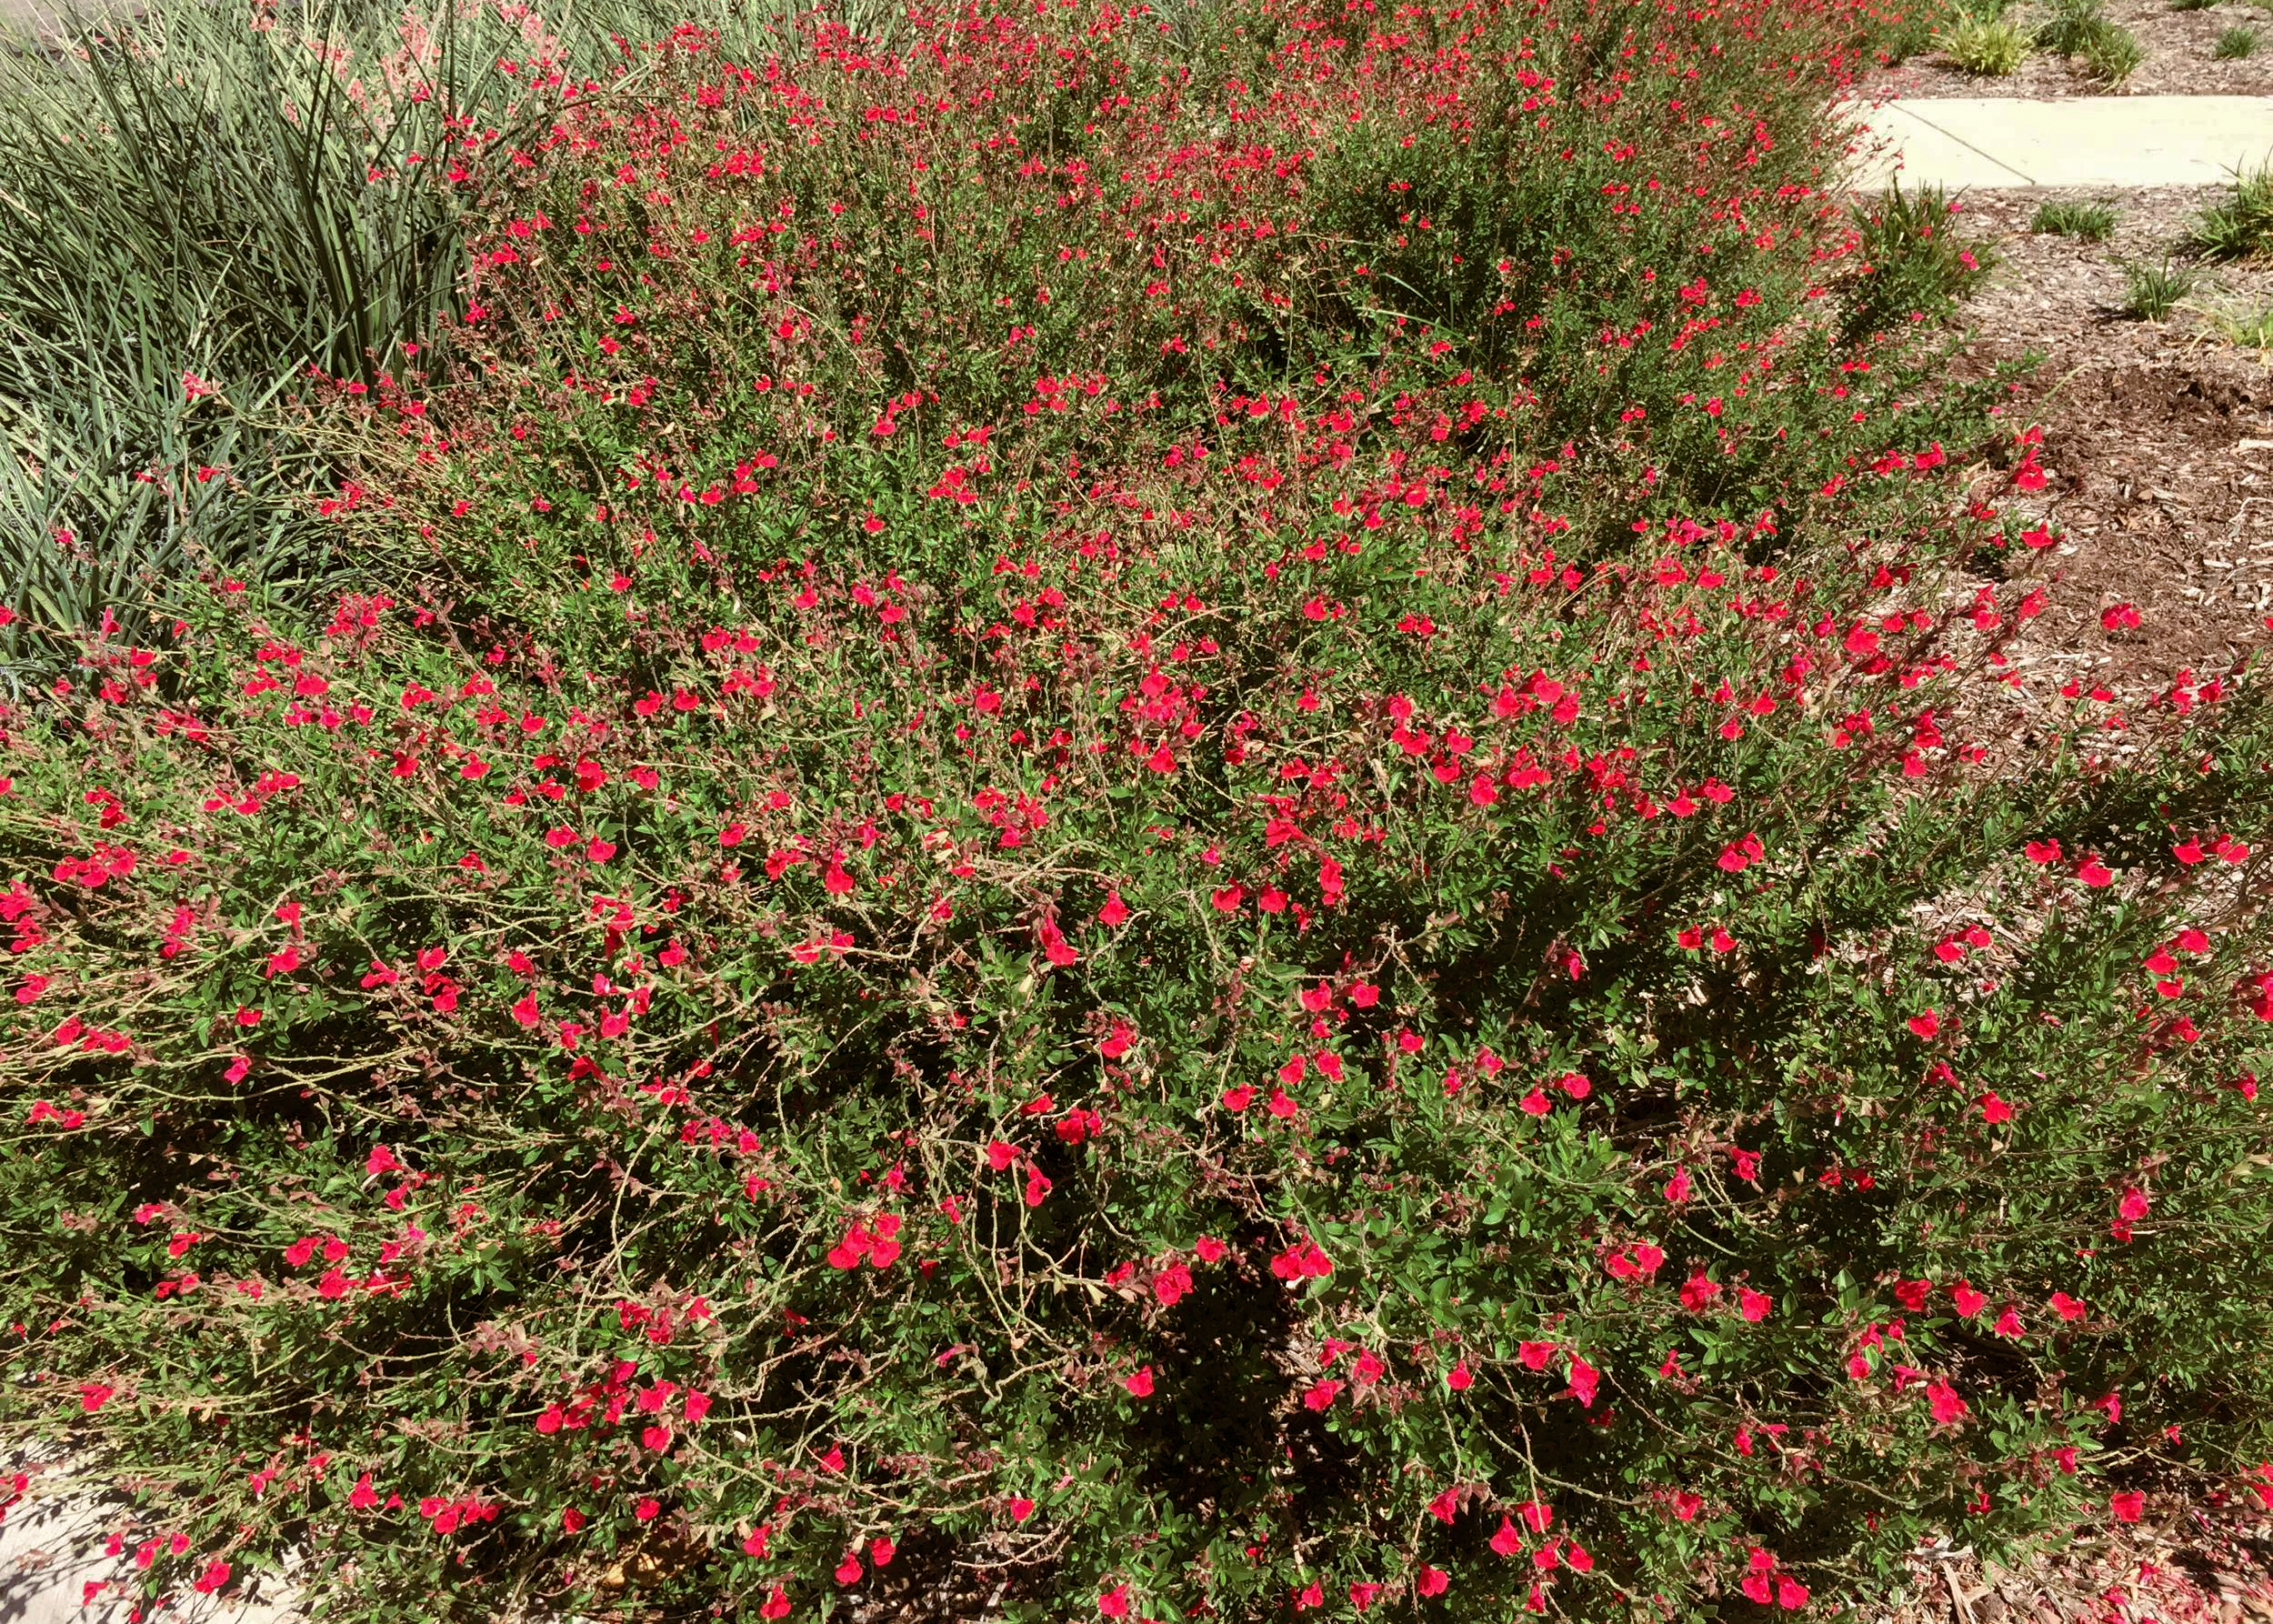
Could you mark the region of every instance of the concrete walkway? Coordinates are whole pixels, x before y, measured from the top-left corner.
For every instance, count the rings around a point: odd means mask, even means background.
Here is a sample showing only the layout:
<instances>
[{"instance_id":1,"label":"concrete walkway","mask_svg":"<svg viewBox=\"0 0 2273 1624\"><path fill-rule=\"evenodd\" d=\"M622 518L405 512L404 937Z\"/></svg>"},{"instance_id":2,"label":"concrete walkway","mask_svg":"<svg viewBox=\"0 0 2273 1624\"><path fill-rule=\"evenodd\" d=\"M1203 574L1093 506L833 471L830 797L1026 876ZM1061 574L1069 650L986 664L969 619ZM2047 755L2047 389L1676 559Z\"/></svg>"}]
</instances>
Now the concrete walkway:
<instances>
[{"instance_id":1,"label":"concrete walkway","mask_svg":"<svg viewBox=\"0 0 2273 1624\"><path fill-rule=\"evenodd\" d=\"M97 1498L76 1491L66 1481L54 1486L61 1490L20 1501L0 1519L0 1624L127 1624L141 1597L131 1551L113 1559L102 1555L107 1530L117 1523ZM270 1578L258 1599L246 1599L250 1587L241 1576L225 1597L197 1597L185 1582L172 1605L157 1616L168 1624L302 1624L305 1617ZM67 1477L67 1469L55 1469L40 1478ZM50 1489L49 1482L36 1479L39 1489Z\"/></svg>"},{"instance_id":2,"label":"concrete walkway","mask_svg":"<svg viewBox=\"0 0 2273 1624\"><path fill-rule=\"evenodd\" d=\"M0 0L0 42L12 32L44 42L59 38L64 31L67 14L100 16L114 15L125 8L125 0Z\"/></svg>"},{"instance_id":3,"label":"concrete walkway","mask_svg":"<svg viewBox=\"0 0 2273 1624\"><path fill-rule=\"evenodd\" d=\"M2176 95L2032 100L1988 97L1918 98L1848 109L1870 127L1872 137L1858 144L1857 189L1877 189L1898 176L1905 186L1933 184L1948 189L2219 185L2229 182L2238 168L2254 168L2273 159L2273 96Z\"/></svg>"}]
</instances>

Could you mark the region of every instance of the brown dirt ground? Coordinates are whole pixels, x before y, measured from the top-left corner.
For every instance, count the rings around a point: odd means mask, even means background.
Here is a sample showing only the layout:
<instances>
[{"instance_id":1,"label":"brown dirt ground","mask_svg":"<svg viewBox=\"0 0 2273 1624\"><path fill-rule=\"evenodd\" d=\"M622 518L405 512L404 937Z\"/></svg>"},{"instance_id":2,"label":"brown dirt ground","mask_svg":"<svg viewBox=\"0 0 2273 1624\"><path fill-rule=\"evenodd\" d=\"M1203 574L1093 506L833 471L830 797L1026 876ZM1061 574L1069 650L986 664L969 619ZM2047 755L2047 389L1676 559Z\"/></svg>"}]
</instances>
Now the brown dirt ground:
<instances>
[{"instance_id":1,"label":"brown dirt ground","mask_svg":"<svg viewBox=\"0 0 2273 1624\"><path fill-rule=\"evenodd\" d=\"M2034 48L2016 74L2003 79L1981 78L1966 74L1938 49L1872 75L1857 90L1870 98L2004 95L2033 99L2112 95L2273 95L2273 29L2268 6L2227 0L2198 11L2174 12L2167 0L2105 0L2108 19L2130 29L2147 50L2144 62L2124 84L2112 88L2091 81L2078 65L2050 52ZM2238 25L2261 29L2265 37L2251 56L2218 61L2211 55L2212 44L2225 29ZM2042 0L2015 5L2008 15L2031 32L2051 9Z\"/></svg>"},{"instance_id":2,"label":"brown dirt ground","mask_svg":"<svg viewBox=\"0 0 2273 1624\"><path fill-rule=\"evenodd\" d=\"M2124 316L2125 263L2156 262L2182 250L2187 228L2217 189L2111 190L2088 195L2118 210L2114 236L2101 244L2030 231L2036 210L2060 192L1976 193L1961 200L1961 223L1993 246L2000 260L1960 316L1973 336L1955 371L1976 375L2033 353L2048 357L2006 408L2014 428L2041 425L2049 486L2033 497L2012 493L2004 470L1984 463L1968 474L1974 494L2050 526L2058 541L2042 556L2009 563L2049 586L2050 607L2013 652L2020 665L2050 666L2130 698L2167 687L2180 668L2206 677L2267 643L2273 606L2273 372L2266 352L2236 345L2218 331L2218 316L2273 306L2273 265L2207 268L2198 291L2158 324ZM2118 602L2137 606L2141 626L2107 631L2100 613Z\"/></svg>"},{"instance_id":3,"label":"brown dirt ground","mask_svg":"<svg viewBox=\"0 0 2273 1624\"><path fill-rule=\"evenodd\" d=\"M2118 1525L2120 1530L2080 1539L2063 1552L2013 1571L1982 1565L1963 1546L1922 1553L1913 1562L1904 1600L1867 1624L2259 1624L2273 1618L2273 1521L2229 1505L2188 1508L2158 1524Z\"/></svg>"}]
</instances>

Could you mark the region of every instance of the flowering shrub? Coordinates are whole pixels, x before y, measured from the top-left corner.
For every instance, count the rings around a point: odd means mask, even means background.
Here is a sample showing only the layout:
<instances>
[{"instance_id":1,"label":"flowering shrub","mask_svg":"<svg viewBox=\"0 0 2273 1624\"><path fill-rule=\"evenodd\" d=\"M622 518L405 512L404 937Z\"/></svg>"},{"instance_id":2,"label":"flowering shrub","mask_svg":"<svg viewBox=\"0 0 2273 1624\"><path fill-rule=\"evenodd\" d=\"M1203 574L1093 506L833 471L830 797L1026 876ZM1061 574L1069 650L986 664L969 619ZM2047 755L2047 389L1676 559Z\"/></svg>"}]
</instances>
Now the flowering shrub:
<instances>
[{"instance_id":1,"label":"flowering shrub","mask_svg":"<svg viewBox=\"0 0 2273 1624\"><path fill-rule=\"evenodd\" d=\"M424 374L339 396L329 425L358 450L324 516L428 566L306 617L220 579L190 591L162 648L90 639L78 677L7 722L0 913L12 931L6 1088L15 1437L67 1437L113 1471L150 1589L223 1589L292 1549L336 1616L710 1608L772 1619L894 1605L932 1617L1686 1616L1712 1601L1799 1612L1873 1592L1935 1531L1997 1550L2144 1509L2190 1479L2238 1493L2266 1452L2268 1137L2255 1095L2273 996L2260 906L2271 725L2256 670L2181 673L2132 697L2048 688L2011 655L2056 585L1990 496L1951 499L1948 447L1996 446L2020 488L2043 482L2035 437L1995 420L1998 385L1937 387L1918 324L1869 322L1817 102L1862 38L1860 17L1797 6L1322 9L1257 1L1174 24L1105 9L939 14L889 46L821 26L747 65L690 30L574 86L475 254L466 315Z\"/></svg>"}]
</instances>

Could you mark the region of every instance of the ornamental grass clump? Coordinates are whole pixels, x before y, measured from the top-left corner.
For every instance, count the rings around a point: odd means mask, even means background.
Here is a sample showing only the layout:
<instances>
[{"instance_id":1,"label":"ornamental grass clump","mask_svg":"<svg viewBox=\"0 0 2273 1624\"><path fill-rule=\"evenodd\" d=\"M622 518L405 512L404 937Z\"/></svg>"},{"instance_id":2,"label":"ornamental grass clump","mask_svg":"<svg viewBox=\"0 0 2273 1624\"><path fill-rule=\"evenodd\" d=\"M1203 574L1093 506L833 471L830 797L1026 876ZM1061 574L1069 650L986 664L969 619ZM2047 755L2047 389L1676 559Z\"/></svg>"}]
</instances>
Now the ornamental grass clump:
<instances>
[{"instance_id":1,"label":"ornamental grass clump","mask_svg":"<svg viewBox=\"0 0 2273 1624\"><path fill-rule=\"evenodd\" d=\"M1905 324L1936 323L1949 316L1961 298L1980 284L1996 262L1988 244L1963 232L1958 218L1961 206L1938 185L1926 185L1905 190L1898 180L1883 195L1854 206L1847 242L1860 260L1851 274L1852 294L1843 304L1841 333L1850 343Z\"/></svg>"},{"instance_id":2,"label":"ornamental grass clump","mask_svg":"<svg viewBox=\"0 0 2273 1624\"><path fill-rule=\"evenodd\" d=\"M330 467L330 447L282 409L306 367L367 385L415 357L436 316L454 314L466 220L480 218L486 174L537 137L560 86L611 71L616 34L644 38L715 9L741 39L785 8L687 0L670 16L645 0L580 0L571 23L513 0L421 10L332 0L261 0L252 7L191 0L141 8L95 7L62 50L0 31L0 603L28 623L94 625L107 606L149 635L134 606L146 575L171 579L209 562L242 576L306 586L342 573L301 493ZM0 627L0 681L50 674L45 650ZM160 488L154 468L202 469L194 489Z\"/></svg>"},{"instance_id":3,"label":"ornamental grass clump","mask_svg":"<svg viewBox=\"0 0 2273 1624\"><path fill-rule=\"evenodd\" d=\"M235 573L285 580L327 569L326 534L298 497L327 467L323 446L293 429L280 406L303 366L365 383L396 366L453 293L476 151L524 135L523 57L534 71L557 45L523 6L452 7L433 25L315 0L253 9L192 4L91 25L75 51L50 51L10 39L0 58L0 412L10 455L0 458L0 602L28 622L91 626L108 606L152 631L132 610L145 574L177 577L216 559ZM0 668L41 669L40 651L0 628ZM203 470L187 488L155 484L154 468Z\"/></svg>"},{"instance_id":4,"label":"ornamental grass clump","mask_svg":"<svg viewBox=\"0 0 2273 1624\"><path fill-rule=\"evenodd\" d=\"M2123 265L2125 293L2120 307L2123 314L2135 319L2160 321L2175 307L2192 296L2202 282L2202 273L2195 267L2174 264L2168 256L2159 263L2135 262Z\"/></svg>"},{"instance_id":5,"label":"ornamental grass clump","mask_svg":"<svg viewBox=\"0 0 2273 1624\"><path fill-rule=\"evenodd\" d=\"M2118 86L2128 80L2145 60L2145 47L2132 31L2109 24L2093 30L2084 42L2077 55L2089 76L2107 87Z\"/></svg>"},{"instance_id":6,"label":"ornamental grass clump","mask_svg":"<svg viewBox=\"0 0 2273 1624\"><path fill-rule=\"evenodd\" d=\"M2190 234L2189 246L2210 260L2233 260L2262 257L2273 249L2273 164L2262 164L2252 169L2236 171L2231 195L2206 209Z\"/></svg>"},{"instance_id":7,"label":"ornamental grass clump","mask_svg":"<svg viewBox=\"0 0 2273 1624\"><path fill-rule=\"evenodd\" d=\"M2118 216L2112 206L2074 199L2050 201L2038 206L2030 223L2031 233L2069 236L2092 244L2106 240L2112 233Z\"/></svg>"},{"instance_id":8,"label":"ornamental grass clump","mask_svg":"<svg viewBox=\"0 0 2273 1624\"><path fill-rule=\"evenodd\" d=\"M1251 0L1221 10L942 12L883 42L821 23L749 56L692 27L637 47L606 81L555 85L543 134L490 171L455 319L415 358L309 386L298 408L340 459L309 505L342 551L385 566L315 610L215 570L150 595L162 636L34 629L76 665L0 720L0 909L5 961L10 1444L67 1449L99 1483L137 1596L229 1593L289 1551L328 1617L1185 1618L1822 1613L1884 1594L1937 1534L2008 1555L2214 1489L2270 1496L2263 1068L2273 977L2258 901L2273 721L2254 665L2149 673L2118 698L2053 684L2018 657L2061 590L2022 505L2052 477L2042 432L2003 418L2011 376L1951 383L1930 321L1882 319L1866 228L1820 182L1844 151L1822 104L1872 37L1852 14L1763 6L1357 11ZM1894 246L1940 240L1948 206L1914 200Z\"/></svg>"},{"instance_id":9,"label":"ornamental grass clump","mask_svg":"<svg viewBox=\"0 0 2273 1624\"><path fill-rule=\"evenodd\" d=\"M2028 55L2028 38L2018 24L2008 18L1966 11L1947 25L1938 39L1942 48L1961 70L1978 76L2004 77L2017 71Z\"/></svg>"}]
</instances>

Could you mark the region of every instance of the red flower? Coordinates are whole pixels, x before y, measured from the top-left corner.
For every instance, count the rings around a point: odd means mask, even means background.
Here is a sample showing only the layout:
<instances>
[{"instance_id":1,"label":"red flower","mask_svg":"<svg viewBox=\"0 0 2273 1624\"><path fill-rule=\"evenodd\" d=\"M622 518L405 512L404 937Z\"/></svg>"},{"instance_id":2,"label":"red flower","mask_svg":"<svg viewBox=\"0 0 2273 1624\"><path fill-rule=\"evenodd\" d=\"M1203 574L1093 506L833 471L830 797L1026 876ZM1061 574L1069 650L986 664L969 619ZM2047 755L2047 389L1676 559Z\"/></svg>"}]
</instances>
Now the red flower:
<instances>
[{"instance_id":1,"label":"red flower","mask_svg":"<svg viewBox=\"0 0 2273 1624\"><path fill-rule=\"evenodd\" d=\"M866 1254L871 1238L861 1226L854 1225L847 1231L845 1237L826 1254L826 1260L834 1269L849 1270L856 1267Z\"/></svg>"},{"instance_id":2,"label":"red flower","mask_svg":"<svg viewBox=\"0 0 2273 1624\"><path fill-rule=\"evenodd\" d=\"M1323 1278L1331 1275L1333 1265L1314 1241L1304 1241L1282 1253L1271 1261L1270 1269L1274 1276L1290 1282L1309 1278Z\"/></svg>"},{"instance_id":3,"label":"red flower","mask_svg":"<svg viewBox=\"0 0 2273 1624\"><path fill-rule=\"evenodd\" d=\"M1765 855L1764 844L1756 833L1748 833L1739 840L1728 843L1717 860L1717 867L1731 873L1740 872L1752 863L1764 860Z\"/></svg>"},{"instance_id":4,"label":"red flower","mask_svg":"<svg viewBox=\"0 0 2273 1624\"><path fill-rule=\"evenodd\" d=\"M1521 1535L1504 1513L1500 1528L1490 1537L1489 1547L1503 1559L1513 1558L1524 1549Z\"/></svg>"},{"instance_id":5,"label":"red flower","mask_svg":"<svg viewBox=\"0 0 2273 1624\"><path fill-rule=\"evenodd\" d=\"M2140 1520L2144 1508L2144 1494L2138 1491L2123 1491L2110 1495L2109 1510L2117 1520L2124 1522L2136 1522Z\"/></svg>"},{"instance_id":6,"label":"red flower","mask_svg":"<svg viewBox=\"0 0 2273 1624\"><path fill-rule=\"evenodd\" d=\"M1122 1385L1132 1397L1146 1398L1154 1393L1154 1378L1151 1367L1147 1365L1125 1379Z\"/></svg>"}]
</instances>

